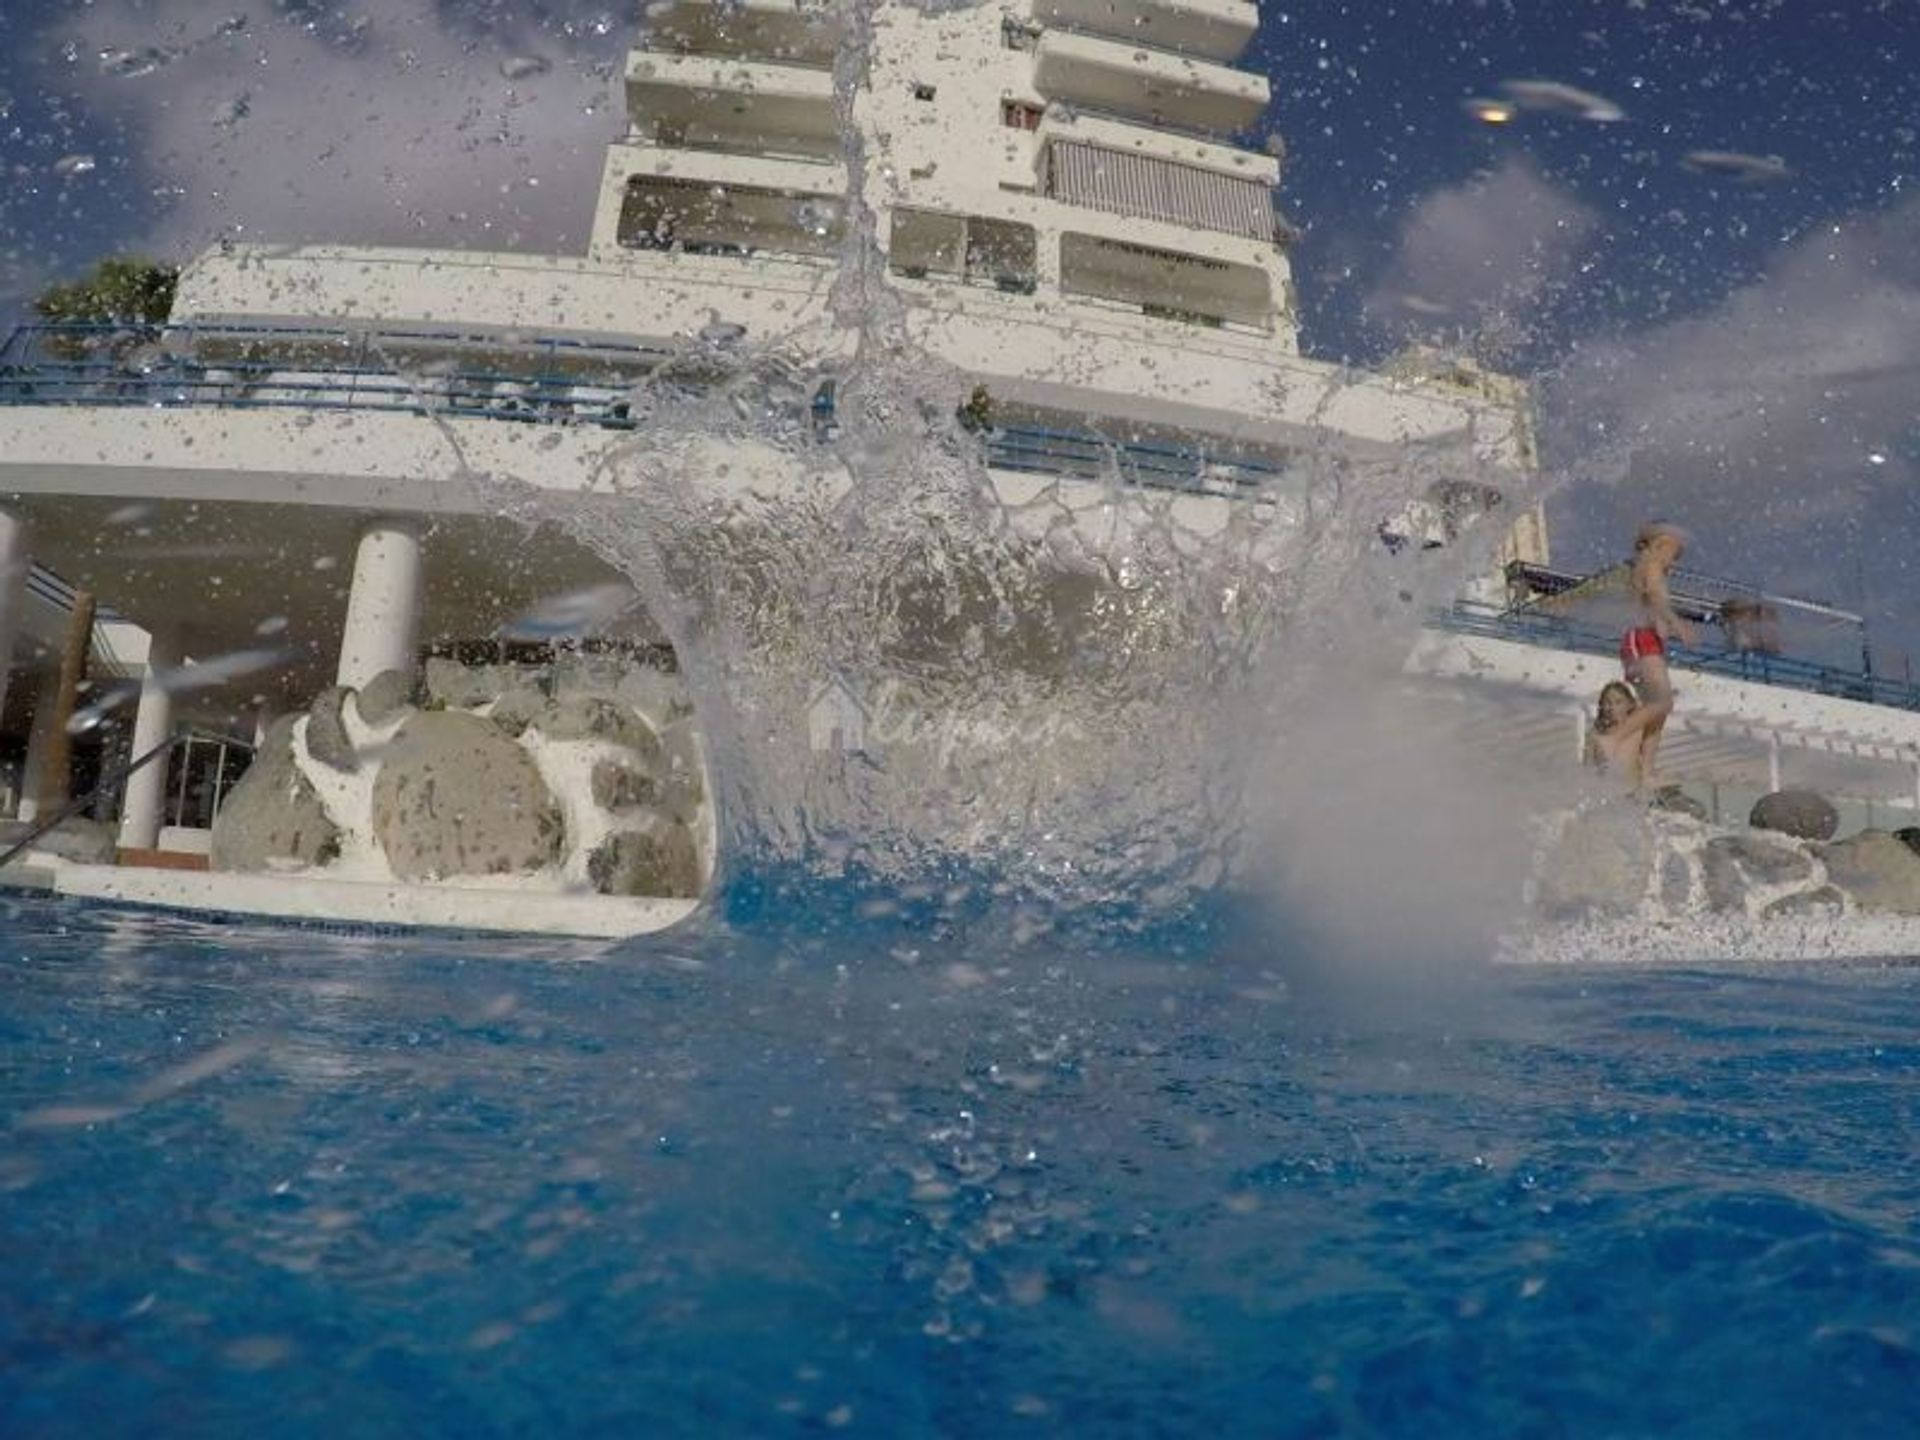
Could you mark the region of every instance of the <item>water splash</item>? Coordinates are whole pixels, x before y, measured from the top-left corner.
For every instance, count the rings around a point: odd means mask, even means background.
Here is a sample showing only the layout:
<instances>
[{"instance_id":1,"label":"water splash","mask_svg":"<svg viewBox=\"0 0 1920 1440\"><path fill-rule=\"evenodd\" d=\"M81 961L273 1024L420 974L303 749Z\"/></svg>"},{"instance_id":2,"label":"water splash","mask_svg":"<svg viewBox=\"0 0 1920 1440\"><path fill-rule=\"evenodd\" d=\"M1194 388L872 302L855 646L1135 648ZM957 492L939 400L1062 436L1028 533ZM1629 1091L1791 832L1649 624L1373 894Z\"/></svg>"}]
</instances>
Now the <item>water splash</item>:
<instances>
[{"instance_id":1,"label":"water splash","mask_svg":"<svg viewBox=\"0 0 1920 1440\"><path fill-rule=\"evenodd\" d=\"M872 4L843 6L833 76L847 191L835 217L841 242L816 315L781 335L752 332L718 311L629 398L638 436L593 477L591 501L510 496L527 519L554 519L631 578L672 641L707 732L726 852L744 866L917 881L963 869L1069 905L1175 907L1246 872L1247 800L1291 693L1313 688L1300 662L1315 662L1358 587L1387 579L1376 564L1376 524L1456 462L1475 437L1358 460L1331 418L1267 495L1226 506L1204 534L1182 508L1192 495L1130 485L1111 448L1098 476L1055 483L1017 504L996 488L967 399L979 383L917 342L923 311L889 276L877 218L889 171L869 162L857 111L866 101ZM1468 556L1417 585L1400 574L1378 621L1405 645L1419 593L1443 593ZM1095 424L1124 436L1130 426L1117 414Z\"/></svg>"}]
</instances>

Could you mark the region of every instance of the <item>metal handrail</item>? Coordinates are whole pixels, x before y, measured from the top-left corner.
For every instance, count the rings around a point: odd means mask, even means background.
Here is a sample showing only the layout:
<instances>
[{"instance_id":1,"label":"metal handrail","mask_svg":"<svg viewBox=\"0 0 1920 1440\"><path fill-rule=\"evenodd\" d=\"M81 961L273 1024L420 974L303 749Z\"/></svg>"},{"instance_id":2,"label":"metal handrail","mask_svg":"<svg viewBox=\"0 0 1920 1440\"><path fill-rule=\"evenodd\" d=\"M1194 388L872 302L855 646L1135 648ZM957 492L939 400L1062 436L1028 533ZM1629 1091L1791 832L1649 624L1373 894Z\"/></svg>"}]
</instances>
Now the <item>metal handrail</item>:
<instances>
[{"instance_id":1,"label":"metal handrail","mask_svg":"<svg viewBox=\"0 0 1920 1440\"><path fill-rule=\"evenodd\" d=\"M1867 674L1863 671L1778 654L1669 645L1668 659L1677 668L1905 710L1920 711L1920 685ZM1510 610L1463 601L1430 613L1429 624L1437 629L1583 653L1612 655L1617 652L1621 637L1614 631L1532 611Z\"/></svg>"},{"instance_id":2,"label":"metal handrail","mask_svg":"<svg viewBox=\"0 0 1920 1440\"><path fill-rule=\"evenodd\" d=\"M130 776L157 758L169 752L187 737L183 734L172 736L121 767L102 776L91 789L78 799L71 801L45 820L36 824L25 837L0 853L0 869L5 866L66 820L81 812L112 786L122 783Z\"/></svg>"}]
</instances>

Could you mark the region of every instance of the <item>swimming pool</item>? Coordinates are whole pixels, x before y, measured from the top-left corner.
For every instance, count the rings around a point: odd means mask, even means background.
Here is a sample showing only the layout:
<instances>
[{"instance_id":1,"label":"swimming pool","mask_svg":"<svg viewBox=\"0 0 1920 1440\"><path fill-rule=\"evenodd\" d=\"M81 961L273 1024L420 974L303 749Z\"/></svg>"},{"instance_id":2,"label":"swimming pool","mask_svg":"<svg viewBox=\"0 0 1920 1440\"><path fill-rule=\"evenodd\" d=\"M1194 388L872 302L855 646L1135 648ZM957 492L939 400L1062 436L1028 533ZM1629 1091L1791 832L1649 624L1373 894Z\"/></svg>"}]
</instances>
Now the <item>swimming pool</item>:
<instances>
[{"instance_id":1,"label":"swimming pool","mask_svg":"<svg viewBox=\"0 0 1920 1440\"><path fill-rule=\"evenodd\" d=\"M1677 972L1499 971L1353 989L1328 983L1277 934L1097 947L992 921L946 924L898 914L707 925L628 947L336 935L199 923L46 902L5 902L0 980L0 1430L7 1434L1362 1434L1910 1434L1920 1413L1920 969L1896 965Z\"/></svg>"}]
</instances>

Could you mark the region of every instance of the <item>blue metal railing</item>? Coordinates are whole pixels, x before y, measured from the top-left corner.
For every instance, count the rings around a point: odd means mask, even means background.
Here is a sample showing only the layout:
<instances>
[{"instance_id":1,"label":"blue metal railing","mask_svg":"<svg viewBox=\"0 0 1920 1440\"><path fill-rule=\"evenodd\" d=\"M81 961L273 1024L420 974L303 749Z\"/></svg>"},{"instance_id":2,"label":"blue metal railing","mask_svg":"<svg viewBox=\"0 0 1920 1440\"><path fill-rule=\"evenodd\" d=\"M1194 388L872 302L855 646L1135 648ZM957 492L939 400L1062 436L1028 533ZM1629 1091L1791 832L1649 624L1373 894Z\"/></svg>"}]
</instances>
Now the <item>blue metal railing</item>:
<instances>
[{"instance_id":1,"label":"blue metal railing","mask_svg":"<svg viewBox=\"0 0 1920 1440\"><path fill-rule=\"evenodd\" d=\"M1093 433L1008 425L987 431L984 437L988 465L1000 469L1101 481L1116 472L1121 479L1135 484L1236 494L1274 482L1286 474L1284 466L1272 461L1178 445L1136 441L1113 441Z\"/></svg>"},{"instance_id":2,"label":"blue metal railing","mask_svg":"<svg viewBox=\"0 0 1920 1440\"><path fill-rule=\"evenodd\" d=\"M1669 646L1669 661L1677 668L1907 710L1920 711L1920 684L1870 675L1862 671L1777 654ZM1584 653L1616 655L1620 645L1619 632L1536 612L1461 602L1432 612L1429 624L1438 629Z\"/></svg>"},{"instance_id":3,"label":"blue metal railing","mask_svg":"<svg viewBox=\"0 0 1920 1440\"><path fill-rule=\"evenodd\" d=\"M583 424L618 430L634 430L633 391L671 357L667 350L558 339L521 339L411 331L352 332L298 327L196 325L153 327L40 325L20 327L0 347L0 405L397 411L532 423ZM1270 459L1178 443L1114 440L1086 431L1004 425L980 434L988 464L999 469L1100 481L1115 473L1123 482L1228 495L1244 493L1283 476L1284 466ZM821 436L831 433L832 391L823 385L811 407ZM500 355L497 367L475 363L476 355ZM674 378L675 387L696 388L697 380Z\"/></svg>"},{"instance_id":4,"label":"blue metal railing","mask_svg":"<svg viewBox=\"0 0 1920 1440\"><path fill-rule=\"evenodd\" d=\"M421 331L346 332L300 327L39 325L19 327L0 348L0 405L44 405L339 409L471 413L505 419L624 424L627 393L667 352L651 348L553 338L527 340ZM490 366L480 357L509 354L511 368Z\"/></svg>"}]
</instances>

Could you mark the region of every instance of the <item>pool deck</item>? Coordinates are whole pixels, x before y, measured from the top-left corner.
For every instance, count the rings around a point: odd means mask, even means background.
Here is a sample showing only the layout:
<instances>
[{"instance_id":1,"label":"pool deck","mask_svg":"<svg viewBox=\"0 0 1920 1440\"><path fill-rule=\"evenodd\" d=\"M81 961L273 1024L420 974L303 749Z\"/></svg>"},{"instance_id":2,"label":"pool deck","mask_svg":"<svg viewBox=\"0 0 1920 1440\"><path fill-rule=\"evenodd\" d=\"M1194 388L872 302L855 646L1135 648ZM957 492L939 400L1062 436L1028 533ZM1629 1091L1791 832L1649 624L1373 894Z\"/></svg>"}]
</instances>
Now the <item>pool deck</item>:
<instances>
[{"instance_id":1,"label":"pool deck","mask_svg":"<svg viewBox=\"0 0 1920 1440\"><path fill-rule=\"evenodd\" d=\"M1671 968L1699 965L1739 965L1890 961L1920 963L1920 917L1885 914L1853 914L1838 918L1802 919L1693 918L1667 922L1628 921L1532 927L1508 936L1497 959L1507 965L1591 968L1626 966Z\"/></svg>"},{"instance_id":2,"label":"pool deck","mask_svg":"<svg viewBox=\"0 0 1920 1440\"><path fill-rule=\"evenodd\" d=\"M685 919L699 906L697 900L633 898L453 886L359 882L291 875L217 873L84 864L49 858L38 858L0 873L0 886L68 897L180 912L305 923L616 940L661 931Z\"/></svg>"}]
</instances>

